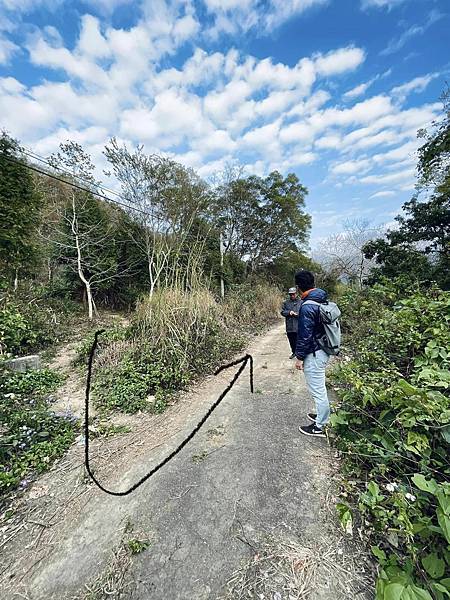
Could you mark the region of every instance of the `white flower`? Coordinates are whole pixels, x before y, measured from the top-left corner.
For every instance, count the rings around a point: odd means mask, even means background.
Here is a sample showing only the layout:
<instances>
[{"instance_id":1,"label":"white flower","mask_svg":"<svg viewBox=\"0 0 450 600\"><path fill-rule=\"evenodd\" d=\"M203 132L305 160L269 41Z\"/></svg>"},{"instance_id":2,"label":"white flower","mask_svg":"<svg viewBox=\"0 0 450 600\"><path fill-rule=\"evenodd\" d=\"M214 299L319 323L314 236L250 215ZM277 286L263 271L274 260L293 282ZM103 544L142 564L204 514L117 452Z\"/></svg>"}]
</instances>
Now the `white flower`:
<instances>
[{"instance_id":1,"label":"white flower","mask_svg":"<svg viewBox=\"0 0 450 600\"><path fill-rule=\"evenodd\" d=\"M398 485L397 483L393 482L392 483L388 483L386 486L386 490L390 492L394 492L397 489Z\"/></svg>"},{"instance_id":2,"label":"white flower","mask_svg":"<svg viewBox=\"0 0 450 600\"><path fill-rule=\"evenodd\" d=\"M414 502L416 499L417 498L413 495L409 493L406 493L405 496L406 499L412 502Z\"/></svg>"}]
</instances>

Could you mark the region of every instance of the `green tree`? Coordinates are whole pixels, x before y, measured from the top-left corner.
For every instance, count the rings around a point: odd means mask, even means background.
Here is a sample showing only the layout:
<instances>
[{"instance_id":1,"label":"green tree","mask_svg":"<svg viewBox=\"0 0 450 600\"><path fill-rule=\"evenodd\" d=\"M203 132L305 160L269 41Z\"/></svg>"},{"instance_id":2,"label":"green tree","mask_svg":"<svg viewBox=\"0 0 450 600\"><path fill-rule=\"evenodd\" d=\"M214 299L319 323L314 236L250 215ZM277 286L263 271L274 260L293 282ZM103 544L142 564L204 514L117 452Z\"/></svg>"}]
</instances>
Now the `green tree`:
<instances>
[{"instance_id":1,"label":"green tree","mask_svg":"<svg viewBox=\"0 0 450 600\"><path fill-rule=\"evenodd\" d=\"M41 199L36 191L32 175L26 166L18 143L4 132L0 135L0 262L2 277L5 277L7 285L14 281L14 288L17 288L19 276L29 274L38 263L38 246L36 234L39 218Z\"/></svg>"},{"instance_id":2,"label":"green tree","mask_svg":"<svg viewBox=\"0 0 450 600\"><path fill-rule=\"evenodd\" d=\"M425 129L419 130L418 136L426 140L424 144L419 148L418 153L419 160L418 165L419 185L424 188L434 188L435 193L449 195L450 190L450 89L448 86L442 95L444 117L441 120L433 122L430 132Z\"/></svg>"},{"instance_id":3,"label":"green tree","mask_svg":"<svg viewBox=\"0 0 450 600\"><path fill-rule=\"evenodd\" d=\"M444 104L444 117L440 122L434 123L431 132L420 130L419 135L427 140L418 152L418 190L425 191L428 195L427 200L421 202L417 195L403 205L403 214L395 217L399 225L397 229L388 231L384 239L379 239L369 242L364 248L365 256L374 260L379 266L374 270L372 279L377 279L380 275L395 276L404 274L423 280L434 280L445 289L450 289L450 109L448 90L443 96Z\"/></svg>"},{"instance_id":4,"label":"green tree","mask_svg":"<svg viewBox=\"0 0 450 600\"><path fill-rule=\"evenodd\" d=\"M226 181L218 187L213 206L214 217L217 228L223 232L225 243L225 253L233 253L246 263L248 273L254 273L283 256L286 251L294 245L298 251L304 246L308 236L310 225L310 216L303 212L307 190L299 181L296 175L291 173L284 177L275 170L265 178L256 176L242 177L242 174L228 173Z\"/></svg>"}]
</instances>

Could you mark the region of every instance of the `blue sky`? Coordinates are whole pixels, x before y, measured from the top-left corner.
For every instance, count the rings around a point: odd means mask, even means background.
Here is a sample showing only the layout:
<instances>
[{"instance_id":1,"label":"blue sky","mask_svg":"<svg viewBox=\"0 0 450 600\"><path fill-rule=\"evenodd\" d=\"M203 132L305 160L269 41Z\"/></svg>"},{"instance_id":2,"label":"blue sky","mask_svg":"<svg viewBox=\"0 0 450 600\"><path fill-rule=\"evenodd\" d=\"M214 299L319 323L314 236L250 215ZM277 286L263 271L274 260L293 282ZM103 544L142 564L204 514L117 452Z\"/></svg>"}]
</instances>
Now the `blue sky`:
<instances>
[{"instance_id":1,"label":"blue sky","mask_svg":"<svg viewBox=\"0 0 450 600\"><path fill-rule=\"evenodd\" d=\"M245 165L247 172L263 175L274 169L296 173L309 190L307 207L313 218L311 241L312 248L328 235L341 230L345 219L366 218L376 224L389 223L414 190L417 132L441 114L440 94L449 78L450 1L444 0L0 0L0 125L27 146L45 156L56 150L59 142L71 138L85 145L101 174L105 165L102 148L112 134L130 146L141 142L149 152L162 152L193 168L205 178L213 177L231 162Z\"/></svg>"}]
</instances>

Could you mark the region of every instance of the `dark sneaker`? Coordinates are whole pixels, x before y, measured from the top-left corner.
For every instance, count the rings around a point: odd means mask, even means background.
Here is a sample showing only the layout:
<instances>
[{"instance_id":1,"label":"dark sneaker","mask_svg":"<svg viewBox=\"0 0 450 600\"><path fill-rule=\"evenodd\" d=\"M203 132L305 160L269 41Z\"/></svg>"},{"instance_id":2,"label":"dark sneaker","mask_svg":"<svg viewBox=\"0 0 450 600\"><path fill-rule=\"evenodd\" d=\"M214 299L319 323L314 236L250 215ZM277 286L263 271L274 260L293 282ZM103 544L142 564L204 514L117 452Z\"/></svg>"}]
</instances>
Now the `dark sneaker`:
<instances>
[{"instance_id":1,"label":"dark sneaker","mask_svg":"<svg viewBox=\"0 0 450 600\"><path fill-rule=\"evenodd\" d=\"M292 353L290 357L290 359L294 359L295 357L295 353Z\"/></svg>"},{"instance_id":2,"label":"dark sneaker","mask_svg":"<svg viewBox=\"0 0 450 600\"><path fill-rule=\"evenodd\" d=\"M315 413L309 412L311 413L307 413L307 415L308 419L314 423L315 423L317 418L317 414Z\"/></svg>"},{"instance_id":3,"label":"dark sneaker","mask_svg":"<svg viewBox=\"0 0 450 600\"><path fill-rule=\"evenodd\" d=\"M326 436L323 430L317 427L316 427L315 423L307 426L299 426L299 430L302 434L311 436L316 437L323 437L325 438Z\"/></svg>"}]
</instances>

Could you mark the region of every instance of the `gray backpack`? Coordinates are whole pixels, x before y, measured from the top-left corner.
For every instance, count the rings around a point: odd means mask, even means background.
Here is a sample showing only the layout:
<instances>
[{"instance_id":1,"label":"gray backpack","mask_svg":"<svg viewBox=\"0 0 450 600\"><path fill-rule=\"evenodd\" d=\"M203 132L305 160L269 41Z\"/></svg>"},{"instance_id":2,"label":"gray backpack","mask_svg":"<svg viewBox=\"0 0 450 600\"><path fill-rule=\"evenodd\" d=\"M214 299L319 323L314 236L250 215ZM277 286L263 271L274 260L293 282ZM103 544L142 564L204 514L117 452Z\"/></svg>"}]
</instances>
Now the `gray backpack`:
<instances>
[{"instance_id":1,"label":"gray backpack","mask_svg":"<svg viewBox=\"0 0 450 600\"><path fill-rule=\"evenodd\" d=\"M341 329L339 319L341 315L341 312L338 306L333 302L320 303L312 300L305 300L304 304L314 304L319 306L319 319L324 328L324 334L317 338L317 341L321 349L329 355L335 355L339 354L341 343Z\"/></svg>"}]
</instances>

